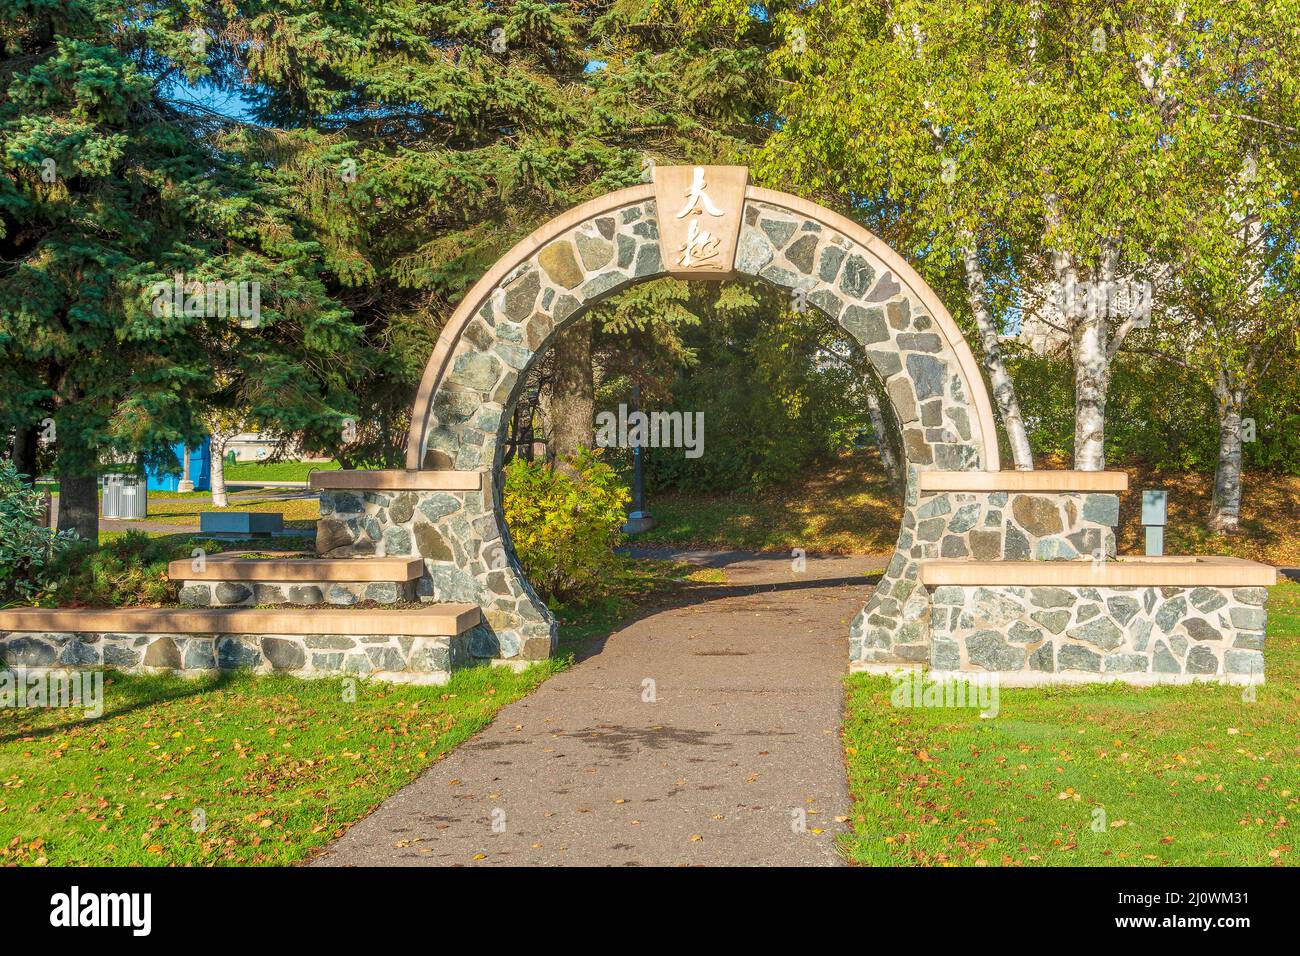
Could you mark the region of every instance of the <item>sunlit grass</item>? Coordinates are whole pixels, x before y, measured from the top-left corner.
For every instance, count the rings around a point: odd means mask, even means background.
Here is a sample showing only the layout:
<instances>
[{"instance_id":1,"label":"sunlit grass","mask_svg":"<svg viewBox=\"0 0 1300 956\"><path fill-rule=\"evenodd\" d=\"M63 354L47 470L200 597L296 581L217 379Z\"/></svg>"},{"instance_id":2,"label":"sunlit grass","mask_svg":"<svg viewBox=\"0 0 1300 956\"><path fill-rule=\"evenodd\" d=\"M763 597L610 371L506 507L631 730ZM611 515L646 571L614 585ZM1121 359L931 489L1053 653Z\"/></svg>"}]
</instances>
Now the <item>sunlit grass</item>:
<instances>
[{"instance_id":1,"label":"sunlit grass","mask_svg":"<svg viewBox=\"0 0 1300 956\"><path fill-rule=\"evenodd\" d=\"M484 727L503 706L531 691L561 664L545 661L520 674L501 668L480 667L458 672L444 688L238 674L196 679L115 674L105 688L105 713L98 719L84 719L78 710L0 710L0 863L68 865L275 864L292 863L340 833L449 750Z\"/></svg>"},{"instance_id":2,"label":"sunlit grass","mask_svg":"<svg viewBox=\"0 0 1300 956\"><path fill-rule=\"evenodd\" d=\"M1272 589L1267 647L1267 685L1251 689L1215 685L1139 688L1119 684L1000 691L999 714L988 720L972 709L892 707L889 677L849 677L843 738L853 798L852 834L840 844L848 859L873 865L1284 865L1300 859L1292 821L1300 814L1300 585L1288 584Z\"/></svg>"},{"instance_id":3,"label":"sunlit grass","mask_svg":"<svg viewBox=\"0 0 1300 956\"><path fill-rule=\"evenodd\" d=\"M103 716L93 719L71 710L0 709L0 865L157 865L280 864L296 862L345 830L441 756L486 726L500 708L528 693L593 640L612 630L658 594L721 581L724 572L667 562L621 558L602 595L585 605L554 608L561 623L561 654L517 674L506 668L480 666L456 673L447 687L425 687L232 673L197 679L107 673Z\"/></svg>"}]
</instances>

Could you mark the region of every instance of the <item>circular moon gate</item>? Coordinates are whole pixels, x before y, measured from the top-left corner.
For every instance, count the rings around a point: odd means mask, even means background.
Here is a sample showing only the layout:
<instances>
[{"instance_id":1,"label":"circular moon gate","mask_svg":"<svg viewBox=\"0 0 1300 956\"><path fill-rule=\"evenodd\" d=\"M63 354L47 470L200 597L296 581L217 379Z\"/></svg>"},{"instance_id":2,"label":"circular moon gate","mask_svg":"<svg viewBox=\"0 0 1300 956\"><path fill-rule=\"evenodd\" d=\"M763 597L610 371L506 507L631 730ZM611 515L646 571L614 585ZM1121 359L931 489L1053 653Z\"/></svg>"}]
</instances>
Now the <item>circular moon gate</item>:
<instances>
[{"instance_id":1,"label":"circular moon gate","mask_svg":"<svg viewBox=\"0 0 1300 956\"><path fill-rule=\"evenodd\" d=\"M412 414L407 469L483 472L482 490L459 496L438 492L419 505L430 526L422 595L441 601L468 601L482 606L484 623L471 636L474 657L532 660L554 653L557 624L527 581L516 557L502 513L502 454L509 415L531 367L559 332L595 303L639 282L671 275L693 279L760 278L785 289L798 290L860 343L882 380L902 431L907 477L902 525L894 554L877 588L850 628L850 661L861 663L929 660L929 601L917 583L918 559L938 557L938 545L917 535L918 474L925 470L999 470L999 457L991 403L973 355L941 301L908 264L870 232L836 213L785 193L749 186L745 169L732 167L660 167L654 183L615 192L568 211L522 241L476 284L445 327L425 372Z\"/></svg>"}]
</instances>

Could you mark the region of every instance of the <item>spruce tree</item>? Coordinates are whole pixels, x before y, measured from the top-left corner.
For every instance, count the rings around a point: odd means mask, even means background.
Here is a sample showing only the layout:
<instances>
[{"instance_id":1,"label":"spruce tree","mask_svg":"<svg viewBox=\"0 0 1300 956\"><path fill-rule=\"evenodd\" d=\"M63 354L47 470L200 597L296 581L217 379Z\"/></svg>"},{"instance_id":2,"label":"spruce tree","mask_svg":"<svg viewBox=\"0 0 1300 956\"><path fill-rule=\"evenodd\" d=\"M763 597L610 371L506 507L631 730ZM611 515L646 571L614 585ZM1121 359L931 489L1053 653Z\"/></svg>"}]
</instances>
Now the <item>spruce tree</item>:
<instances>
[{"instance_id":1,"label":"spruce tree","mask_svg":"<svg viewBox=\"0 0 1300 956\"><path fill-rule=\"evenodd\" d=\"M105 459L139 455L166 460L171 442L200 438L199 411L235 403L269 427L319 436L337 431L351 403L346 381L357 336L345 309L329 297L318 275L320 252L284 207L284 189L263 159L266 134L233 127L167 99L166 82L179 72L198 80L223 54L183 5L151 5L147 15L127 4L90 0L50 4L5 0L0 6L0 300L0 434L15 430L19 448L28 448L34 427L54 442L60 488L59 526L95 541L98 528L97 476Z\"/></svg>"},{"instance_id":2,"label":"spruce tree","mask_svg":"<svg viewBox=\"0 0 1300 956\"><path fill-rule=\"evenodd\" d=\"M287 2L233 3L229 17L213 25L231 55L226 79L247 84L258 121L296 132L280 172L292 184L297 211L314 223L325 247L333 291L359 317L375 362L360 391L364 405L358 442L335 449L351 465L396 465L402 461L410 399L442 325L470 286L521 238L557 213L597 195L645 180L652 162L741 163L769 133L771 86L761 72L770 32L760 21L739 32L686 24L663 4L644 0L555 3L551 0L392 0L381 4L345 0L324 13L315 5ZM556 347L589 369L592 344L585 340ZM589 391L590 372L574 385L578 404Z\"/></svg>"}]
</instances>

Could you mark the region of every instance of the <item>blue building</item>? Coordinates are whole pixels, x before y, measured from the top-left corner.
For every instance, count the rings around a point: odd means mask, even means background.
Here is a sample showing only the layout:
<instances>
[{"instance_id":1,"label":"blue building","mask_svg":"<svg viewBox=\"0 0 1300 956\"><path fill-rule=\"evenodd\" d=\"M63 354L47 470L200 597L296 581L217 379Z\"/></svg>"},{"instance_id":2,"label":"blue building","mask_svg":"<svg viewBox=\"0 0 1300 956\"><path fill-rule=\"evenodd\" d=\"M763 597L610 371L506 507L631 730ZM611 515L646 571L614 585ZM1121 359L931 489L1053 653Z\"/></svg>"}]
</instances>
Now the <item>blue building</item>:
<instances>
[{"instance_id":1,"label":"blue building","mask_svg":"<svg viewBox=\"0 0 1300 956\"><path fill-rule=\"evenodd\" d=\"M210 448L210 439L205 437L200 447L189 449L190 469L189 479L193 482L195 491L209 491L211 475ZM176 491L183 476L183 471L168 472L152 469L146 469L147 489L153 491ZM171 449L180 463L186 451L182 444L176 444Z\"/></svg>"}]
</instances>

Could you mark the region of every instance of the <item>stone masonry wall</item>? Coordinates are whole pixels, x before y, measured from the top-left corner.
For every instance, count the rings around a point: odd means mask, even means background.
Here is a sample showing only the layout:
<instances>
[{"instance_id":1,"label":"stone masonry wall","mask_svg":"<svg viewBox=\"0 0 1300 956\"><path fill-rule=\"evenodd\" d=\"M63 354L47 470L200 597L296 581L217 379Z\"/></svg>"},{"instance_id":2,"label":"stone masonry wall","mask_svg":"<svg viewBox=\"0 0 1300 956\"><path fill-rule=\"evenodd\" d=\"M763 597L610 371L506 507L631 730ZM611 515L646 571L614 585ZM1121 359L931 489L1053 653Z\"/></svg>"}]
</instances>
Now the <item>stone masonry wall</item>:
<instances>
[{"instance_id":1,"label":"stone masonry wall","mask_svg":"<svg viewBox=\"0 0 1300 956\"><path fill-rule=\"evenodd\" d=\"M501 513L500 480L502 437L528 371L563 328L593 304L637 282L657 278L666 272L653 199L595 215L552 239L504 276L462 330L434 391L421 462L424 469L482 471L491 490L463 497L458 519L443 543L460 547L449 567L425 558L430 574L426 588L435 600L478 600L486 618L475 640L475 655L492 649L492 656L538 658L553 652L556 630L549 614L528 585L511 547ZM901 427L912 488L920 469L978 469L985 466L986 444L996 436L981 434L973 391L981 382L968 382L956 349L923 302L923 297L868 247L803 214L774 203L750 200L744 204L734 270L802 295L859 342L883 383ZM901 593L916 588L910 543L886 575L881 596L872 598L854 625L856 655L895 660L928 656L928 622L903 615ZM364 535L386 554L411 553L407 524L376 500L345 502L336 494L333 516L342 521L341 547Z\"/></svg>"},{"instance_id":2,"label":"stone masonry wall","mask_svg":"<svg viewBox=\"0 0 1300 956\"><path fill-rule=\"evenodd\" d=\"M1267 588L939 586L929 590L933 603L931 668L940 671L1023 672L1046 680L1057 674L1075 680L1126 680L1143 683L1213 680L1241 683L1263 680Z\"/></svg>"},{"instance_id":3,"label":"stone masonry wall","mask_svg":"<svg viewBox=\"0 0 1300 956\"><path fill-rule=\"evenodd\" d=\"M168 671L191 677L226 670L246 669L258 673L287 673L302 677L333 676L370 677L393 682L443 684L453 671L470 663L468 634L457 637L298 635L76 633L0 632L0 659L11 669L86 669L109 668L130 672Z\"/></svg>"},{"instance_id":4,"label":"stone masonry wall","mask_svg":"<svg viewBox=\"0 0 1300 956\"><path fill-rule=\"evenodd\" d=\"M929 595L918 583L920 560L941 558L985 560L1065 560L1089 557L1099 548L1112 558L1116 550L1114 530L1120 516L1118 495L1099 493L918 492L919 471L910 466L901 531L896 552L864 611L854 622L850 634L850 662L859 664L884 663L901 659L920 663L931 660L931 609Z\"/></svg>"},{"instance_id":5,"label":"stone masonry wall","mask_svg":"<svg viewBox=\"0 0 1300 956\"><path fill-rule=\"evenodd\" d=\"M196 607L225 607L279 605L302 606L324 605L351 606L364 601L386 604L414 600L415 588L412 582L259 582L185 580L179 592L179 603Z\"/></svg>"},{"instance_id":6,"label":"stone masonry wall","mask_svg":"<svg viewBox=\"0 0 1300 956\"><path fill-rule=\"evenodd\" d=\"M418 556L424 559L425 575L415 583L415 594L420 600L476 603L482 610L484 621L469 632L470 653L477 659L507 658L542 659L552 654L558 629L527 582L520 577L520 593L515 592L501 532L504 522L497 519L490 492L358 492L322 491L316 550L323 556L374 554L378 556Z\"/></svg>"}]
</instances>

